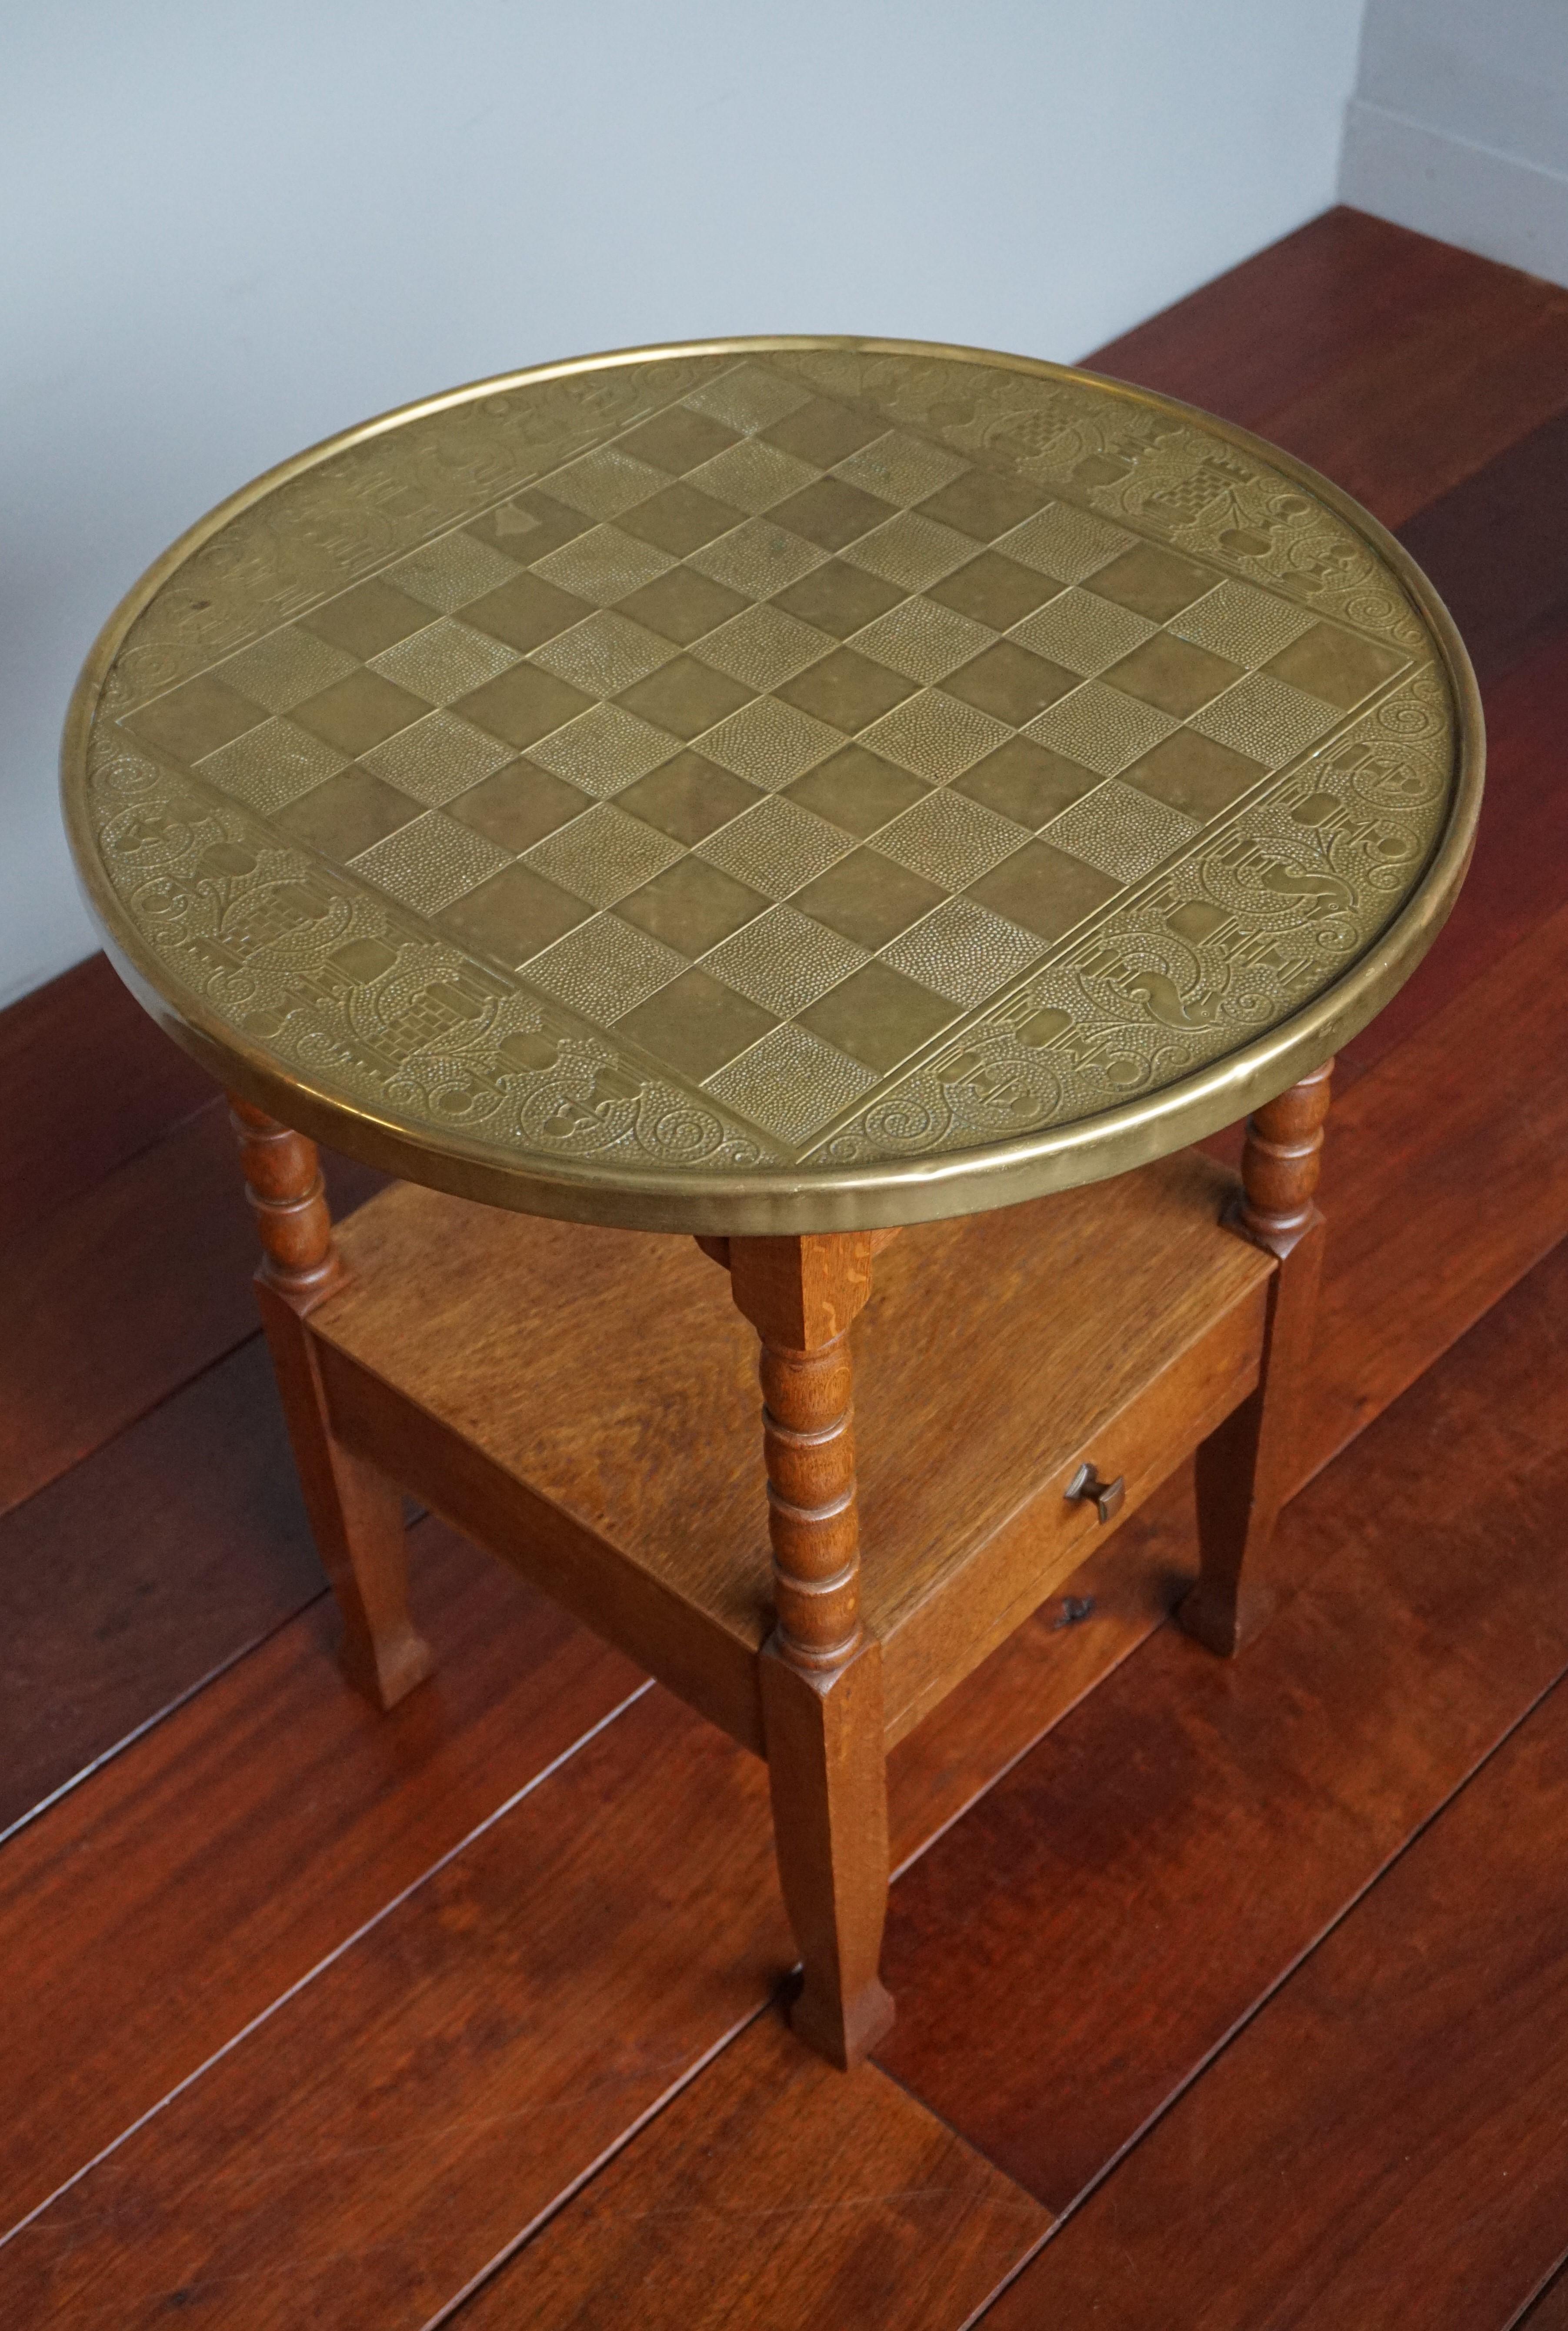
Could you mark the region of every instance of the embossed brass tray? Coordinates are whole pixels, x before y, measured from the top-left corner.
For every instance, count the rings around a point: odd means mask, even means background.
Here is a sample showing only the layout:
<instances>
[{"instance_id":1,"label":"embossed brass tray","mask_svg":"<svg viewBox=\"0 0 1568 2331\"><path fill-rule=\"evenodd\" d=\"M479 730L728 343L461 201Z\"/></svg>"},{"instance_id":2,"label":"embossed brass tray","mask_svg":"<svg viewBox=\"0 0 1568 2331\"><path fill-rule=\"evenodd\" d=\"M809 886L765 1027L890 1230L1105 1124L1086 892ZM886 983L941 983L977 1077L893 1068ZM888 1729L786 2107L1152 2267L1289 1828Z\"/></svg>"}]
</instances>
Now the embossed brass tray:
<instances>
[{"instance_id":1,"label":"embossed brass tray","mask_svg":"<svg viewBox=\"0 0 1568 2331\"><path fill-rule=\"evenodd\" d=\"M1481 718L1469 663L1437 595L1394 540L1331 483L1246 433L1148 392L1018 357L895 341L792 338L706 343L594 357L486 381L353 429L256 480L190 531L129 594L94 648L73 699L63 750L66 815L87 892L117 964L169 1032L259 1107L409 1178L527 1213L716 1234L844 1230L971 1213L1115 1173L1202 1137L1288 1085L1366 1023L1420 959L1452 904L1472 843L1481 787Z\"/></svg>"}]
</instances>

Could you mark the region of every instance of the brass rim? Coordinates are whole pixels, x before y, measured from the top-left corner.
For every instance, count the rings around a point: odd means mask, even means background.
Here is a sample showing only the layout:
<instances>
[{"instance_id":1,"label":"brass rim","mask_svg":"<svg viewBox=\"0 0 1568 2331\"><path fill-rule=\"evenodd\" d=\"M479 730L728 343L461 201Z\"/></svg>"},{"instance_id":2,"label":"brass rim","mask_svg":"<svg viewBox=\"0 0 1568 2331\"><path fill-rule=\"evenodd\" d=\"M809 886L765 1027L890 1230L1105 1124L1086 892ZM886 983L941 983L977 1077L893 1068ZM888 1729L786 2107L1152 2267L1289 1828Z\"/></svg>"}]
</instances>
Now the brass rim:
<instances>
[{"instance_id":1,"label":"brass rim","mask_svg":"<svg viewBox=\"0 0 1568 2331\"><path fill-rule=\"evenodd\" d=\"M812 335L740 337L612 351L499 375L391 411L332 436L263 473L205 515L155 561L116 609L93 645L72 695L62 749L64 817L84 895L118 970L158 1023L218 1080L283 1120L389 1173L487 1204L565 1219L671 1232L755 1234L840 1231L899 1225L989 1210L1116 1175L1204 1137L1279 1093L1366 1025L1421 962L1452 909L1473 848L1484 775L1484 723L1475 675L1456 626L1433 585L1399 542L1333 480L1257 435L1179 400L1084 369L951 343ZM656 1175L505 1159L457 1132L436 1137L342 1099L286 1071L191 998L173 999L161 986L152 956L107 883L84 814L87 743L104 681L132 624L173 574L207 539L283 483L356 445L423 417L520 386L636 362L790 350L831 350L975 361L1041 377L1092 382L1115 397L1191 420L1305 487L1364 539L1402 585L1430 630L1455 707L1458 766L1448 821L1417 887L1367 954L1297 1013L1250 1043L1151 1096L1080 1120L967 1150L853 1167L726 1176Z\"/></svg>"}]
</instances>

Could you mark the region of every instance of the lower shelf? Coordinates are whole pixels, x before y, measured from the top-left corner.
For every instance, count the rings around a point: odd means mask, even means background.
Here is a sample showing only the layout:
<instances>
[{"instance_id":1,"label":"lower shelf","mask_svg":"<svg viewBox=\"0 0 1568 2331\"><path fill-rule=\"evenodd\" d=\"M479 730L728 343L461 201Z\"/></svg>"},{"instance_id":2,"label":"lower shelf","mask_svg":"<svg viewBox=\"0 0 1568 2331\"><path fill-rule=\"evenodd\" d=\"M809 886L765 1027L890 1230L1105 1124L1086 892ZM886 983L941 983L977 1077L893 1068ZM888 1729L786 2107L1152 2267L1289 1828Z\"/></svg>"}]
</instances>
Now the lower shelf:
<instances>
[{"instance_id":1,"label":"lower shelf","mask_svg":"<svg viewBox=\"0 0 1568 2331\"><path fill-rule=\"evenodd\" d=\"M761 1748L755 1658L773 1622L754 1333L730 1303L727 1277L689 1240L561 1224L487 1209L410 1185L384 1192L341 1227L352 1284L311 1316L335 1428L345 1441L529 1576L747 1746ZM985 1215L907 1231L877 1259L875 1292L854 1331L865 1624L882 1640L889 1741L902 1736L1077 1565L1107 1526L1062 1494L1079 1460L1126 1478L1128 1512L1256 1383L1270 1261L1219 1223L1232 1177L1194 1152L1117 1180Z\"/></svg>"}]
</instances>

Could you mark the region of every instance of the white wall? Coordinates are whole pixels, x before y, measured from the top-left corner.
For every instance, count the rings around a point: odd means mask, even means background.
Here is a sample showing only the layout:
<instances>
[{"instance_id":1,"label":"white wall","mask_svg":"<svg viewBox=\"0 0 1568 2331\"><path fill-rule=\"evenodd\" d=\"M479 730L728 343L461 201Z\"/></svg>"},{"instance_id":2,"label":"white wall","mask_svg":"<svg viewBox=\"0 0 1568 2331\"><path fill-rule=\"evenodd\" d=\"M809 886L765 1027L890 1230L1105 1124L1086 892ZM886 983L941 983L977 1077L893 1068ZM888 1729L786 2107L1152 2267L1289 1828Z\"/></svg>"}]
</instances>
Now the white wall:
<instances>
[{"instance_id":1,"label":"white wall","mask_svg":"<svg viewBox=\"0 0 1568 2331\"><path fill-rule=\"evenodd\" d=\"M173 535L251 474L342 424L461 379L597 347L721 332L819 329L927 336L1072 358L1292 228L1330 203L1363 0L11 0L0 8L0 1003L65 966L94 944L73 891L53 801L55 739L75 669L114 601Z\"/></svg>"},{"instance_id":2,"label":"white wall","mask_svg":"<svg viewBox=\"0 0 1568 2331\"><path fill-rule=\"evenodd\" d=\"M1369 0L1359 75L1348 117L1341 188L1345 202L1568 286L1568 0Z\"/></svg>"}]
</instances>

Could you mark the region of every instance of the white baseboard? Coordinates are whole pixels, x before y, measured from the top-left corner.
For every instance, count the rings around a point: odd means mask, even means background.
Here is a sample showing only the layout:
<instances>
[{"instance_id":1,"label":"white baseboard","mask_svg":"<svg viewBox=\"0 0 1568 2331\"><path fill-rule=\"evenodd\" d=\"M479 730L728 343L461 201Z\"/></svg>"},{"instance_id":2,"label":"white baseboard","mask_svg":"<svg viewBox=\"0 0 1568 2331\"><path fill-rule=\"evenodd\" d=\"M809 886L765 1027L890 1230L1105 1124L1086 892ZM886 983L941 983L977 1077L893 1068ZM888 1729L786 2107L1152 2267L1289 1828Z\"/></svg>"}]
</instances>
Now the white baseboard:
<instances>
[{"instance_id":1,"label":"white baseboard","mask_svg":"<svg viewBox=\"0 0 1568 2331\"><path fill-rule=\"evenodd\" d=\"M1342 202L1568 288L1568 177L1467 141L1361 100L1350 101L1338 188Z\"/></svg>"}]
</instances>

